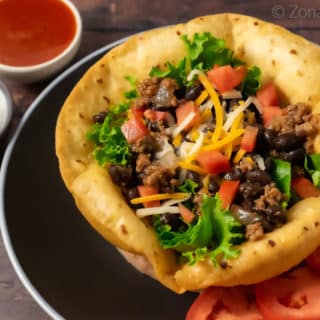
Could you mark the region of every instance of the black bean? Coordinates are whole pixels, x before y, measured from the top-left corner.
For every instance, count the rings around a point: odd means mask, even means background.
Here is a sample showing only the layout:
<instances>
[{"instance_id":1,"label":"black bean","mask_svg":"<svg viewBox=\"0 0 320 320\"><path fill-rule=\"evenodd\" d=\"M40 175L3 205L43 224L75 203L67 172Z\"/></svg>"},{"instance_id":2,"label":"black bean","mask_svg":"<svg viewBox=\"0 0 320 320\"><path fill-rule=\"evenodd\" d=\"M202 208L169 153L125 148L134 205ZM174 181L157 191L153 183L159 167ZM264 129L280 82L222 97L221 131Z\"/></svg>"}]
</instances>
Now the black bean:
<instances>
[{"instance_id":1,"label":"black bean","mask_svg":"<svg viewBox=\"0 0 320 320\"><path fill-rule=\"evenodd\" d=\"M147 124L147 128L151 131L155 132L159 132L160 130L158 126L158 122L156 121L148 121Z\"/></svg>"},{"instance_id":2,"label":"black bean","mask_svg":"<svg viewBox=\"0 0 320 320\"><path fill-rule=\"evenodd\" d=\"M274 139L273 144L274 148L279 151L290 151L300 147L303 141L300 137L296 136L294 132L286 132L288 133L283 133L279 135Z\"/></svg>"},{"instance_id":3,"label":"black bean","mask_svg":"<svg viewBox=\"0 0 320 320\"><path fill-rule=\"evenodd\" d=\"M178 231L179 229L183 224L182 220L180 219L178 215L174 214L163 214L160 216L160 220L163 224L167 224L171 226L171 227L174 231Z\"/></svg>"},{"instance_id":4,"label":"black bean","mask_svg":"<svg viewBox=\"0 0 320 320\"><path fill-rule=\"evenodd\" d=\"M257 124L258 131L256 139L255 152L256 152L262 155L265 155L267 150L266 148L265 137L264 133L265 129L264 129L263 125L259 124Z\"/></svg>"},{"instance_id":5,"label":"black bean","mask_svg":"<svg viewBox=\"0 0 320 320\"><path fill-rule=\"evenodd\" d=\"M267 157L264 161L266 171L270 171L272 170L273 162L272 157Z\"/></svg>"},{"instance_id":6,"label":"black bean","mask_svg":"<svg viewBox=\"0 0 320 320\"><path fill-rule=\"evenodd\" d=\"M244 199L248 199L250 200L258 198L264 191L264 189L262 185L260 183L256 182L252 183L247 181L248 182L241 183L239 189L240 193Z\"/></svg>"},{"instance_id":7,"label":"black bean","mask_svg":"<svg viewBox=\"0 0 320 320\"><path fill-rule=\"evenodd\" d=\"M184 98L186 93L186 87L184 86L174 91L174 94L177 99L179 99L179 100Z\"/></svg>"},{"instance_id":8,"label":"black bean","mask_svg":"<svg viewBox=\"0 0 320 320\"><path fill-rule=\"evenodd\" d=\"M275 130L271 129L266 129L263 131L263 135L265 140L269 145L273 146L273 142L274 140L277 136L277 132Z\"/></svg>"},{"instance_id":9,"label":"black bean","mask_svg":"<svg viewBox=\"0 0 320 320\"><path fill-rule=\"evenodd\" d=\"M232 111L234 109L232 108L239 105L239 101L242 99L232 99L228 101L227 102L227 107L228 111Z\"/></svg>"},{"instance_id":10,"label":"black bean","mask_svg":"<svg viewBox=\"0 0 320 320\"><path fill-rule=\"evenodd\" d=\"M93 118L92 117L94 123L103 123L107 114L107 112L99 112L99 113L94 115Z\"/></svg>"},{"instance_id":11,"label":"black bean","mask_svg":"<svg viewBox=\"0 0 320 320\"><path fill-rule=\"evenodd\" d=\"M287 219L286 213L284 209L279 205L271 205L273 206L269 206L266 210L266 217L268 222L275 226L280 226L286 223Z\"/></svg>"},{"instance_id":12,"label":"black bean","mask_svg":"<svg viewBox=\"0 0 320 320\"><path fill-rule=\"evenodd\" d=\"M232 170L224 175L224 179L227 180L238 180L243 181L245 176L241 169L238 167L233 167Z\"/></svg>"},{"instance_id":13,"label":"black bean","mask_svg":"<svg viewBox=\"0 0 320 320\"><path fill-rule=\"evenodd\" d=\"M129 186L133 181L133 170L131 166L130 166L110 165L108 168L109 173L114 183L123 186Z\"/></svg>"},{"instance_id":14,"label":"black bean","mask_svg":"<svg viewBox=\"0 0 320 320\"><path fill-rule=\"evenodd\" d=\"M137 188L136 187L132 187L128 189L127 194L128 199L131 200L131 199L139 197L139 193Z\"/></svg>"},{"instance_id":15,"label":"black bean","mask_svg":"<svg viewBox=\"0 0 320 320\"><path fill-rule=\"evenodd\" d=\"M219 186L216 180L215 181L215 176L214 178L213 176L209 178L208 189L209 192L213 194L217 192L218 192L219 188Z\"/></svg>"},{"instance_id":16,"label":"black bean","mask_svg":"<svg viewBox=\"0 0 320 320\"><path fill-rule=\"evenodd\" d=\"M201 175L196 172L189 170L187 170L186 175L186 179L189 179L197 183L199 188L203 187L202 186L202 179Z\"/></svg>"},{"instance_id":17,"label":"black bean","mask_svg":"<svg viewBox=\"0 0 320 320\"><path fill-rule=\"evenodd\" d=\"M187 100L196 100L202 92L203 88L201 84L197 84L187 88L185 96L186 101Z\"/></svg>"},{"instance_id":18,"label":"black bean","mask_svg":"<svg viewBox=\"0 0 320 320\"><path fill-rule=\"evenodd\" d=\"M271 176L265 171L257 169L253 169L255 170L248 171L246 174L246 179L250 181L251 182L257 182L263 185L265 185L271 182Z\"/></svg>"},{"instance_id":19,"label":"black bean","mask_svg":"<svg viewBox=\"0 0 320 320\"><path fill-rule=\"evenodd\" d=\"M279 155L280 158L285 161L290 162L294 164L302 164L304 160L305 156L305 152L304 148L300 148L287 152L281 152Z\"/></svg>"},{"instance_id":20,"label":"black bean","mask_svg":"<svg viewBox=\"0 0 320 320\"><path fill-rule=\"evenodd\" d=\"M263 218L263 216L262 216L256 212L246 210L243 208L237 205L232 205L230 209L232 214L238 222L239 222L243 225L253 224L254 223L261 222Z\"/></svg>"}]
</instances>

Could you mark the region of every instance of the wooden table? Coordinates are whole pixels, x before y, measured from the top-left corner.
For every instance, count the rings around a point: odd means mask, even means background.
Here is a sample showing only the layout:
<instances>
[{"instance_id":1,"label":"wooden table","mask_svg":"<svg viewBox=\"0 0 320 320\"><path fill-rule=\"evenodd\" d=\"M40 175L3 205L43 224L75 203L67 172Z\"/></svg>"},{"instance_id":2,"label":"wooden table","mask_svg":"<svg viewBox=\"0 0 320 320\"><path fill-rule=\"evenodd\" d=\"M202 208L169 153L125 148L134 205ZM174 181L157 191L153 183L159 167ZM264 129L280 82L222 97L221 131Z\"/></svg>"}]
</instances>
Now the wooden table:
<instances>
[{"instance_id":1,"label":"wooden table","mask_svg":"<svg viewBox=\"0 0 320 320\"><path fill-rule=\"evenodd\" d=\"M320 44L320 1L308 0L291 1L279 0L270 2L262 0L253 1L233 0L218 1L214 0L200 0L196 1L186 0L157 0L153 1L143 0L121 0L117 1L99 0L73 0L76 6L80 9L84 25L83 41L75 62L89 53L115 40L147 29L185 21L193 17L212 13L225 12L236 12L255 16L281 25L315 42ZM15 273L9 261L1 240L0 241L0 319L11 320L15 319L28 320L49 319L22 286ZM35 98L47 85L49 81L31 85L20 85L9 81L5 81L9 88L14 102L14 114L9 133L12 134L24 113ZM4 144L2 141L2 149Z\"/></svg>"}]
</instances>

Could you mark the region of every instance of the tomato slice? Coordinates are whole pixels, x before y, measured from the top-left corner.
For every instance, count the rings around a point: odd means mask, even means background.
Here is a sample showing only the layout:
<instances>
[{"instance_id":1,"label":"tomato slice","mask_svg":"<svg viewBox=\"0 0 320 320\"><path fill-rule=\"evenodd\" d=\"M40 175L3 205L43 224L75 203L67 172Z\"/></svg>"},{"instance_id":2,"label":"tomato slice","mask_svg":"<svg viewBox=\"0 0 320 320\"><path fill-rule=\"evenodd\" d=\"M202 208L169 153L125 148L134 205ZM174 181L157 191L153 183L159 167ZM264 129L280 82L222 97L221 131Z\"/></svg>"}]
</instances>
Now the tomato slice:
<instances>
[{"instance_id":1,"label":"tomato slice","mask_svg":"<svg viewBox=\"0 0 320 320\"><path fill-rule=\"evenodd\" d=\"M230 181L226 180L222 182L221 186L220 184L219 195L220 199L222 202L222 207L224 208L228 208L232 203L233 202L239 187L240 181L236 180Z\"/></svg>"},{"instance_id":2,"label":"tomato slice","mask_svg":"<svg viewBox=\"0 0 320 320\"><path fill-rule=\"evenodd\" d=\"M276 106L264 106L262 110L262 114L264 126L268 125L272 119L276 117L281 116L282 112L282 110L280 107Z\"/></svg>"},{"instance_id":3,"label":"tomato slice","mask_svg":"<svg viewBox=\"0 0 320 320\"><path fill-rule=\"evenodd\" d=\"M256 145L256 140L258 132L259 131L257 127L249 126L247 126L244 134L241 141L241 148L248 152L252 152L254 149Z\"/></svg>"},{"instance_id":4,"label":"tomato slice","mask_svg":"<svg viewBox=\"0 0 320 320\"><path fill-rule=\"evenodd\" d=\"M278 95L277 90L275 86L272 82L265 84L262 88L258 90L256 95L258 100L262 105L263 107L270 106L278 106Z\"/></svg>"},{"instance_id":5,"label":"tomato slice","mask_svg":"<svg viewBox=\"0 0 320 320\"><path fill-rule=\"evenodd\" d=\"M301 198L316 197L320 196L320 190L316 187L315 187L311 181L306 178L302 176L301 176L294 178L291 182L291 186L293 189Z\"/></svg>"},{"instance_id":6,"label":"tomato slice","mask_svg":"<svg viewBox=\"0 0 320 320\"><path fill-rule=\"evenodd\" d=\"M217 89L219 91L223 93L224 92L232 90L234 88L240 84L243 80L246 74L247 70L244 66L239 66L234 68L233 69L231 65L220 66L216 65L207 74L209 79L214 85Z\"/></svg>"},{"instance_id":7,"label":"tomato slice","mask_svg":"<svg viewBox=\"0 0 320 320\"><path fill-rule=\"evenodd\" d=\"M254 299L254 295L250 287L239 287L226 288L218 287L212 287L205 290L201 293L193 303L188 311L185 320L235 320L239 319L244 320L263 320L263 318L256 306Z\"/></svg>"},{"instance_id":8,"label":"tomato slice","mask_svg":"<svg viewBox=\"0 0 320 320\"><path fill-rule=\"evenodd\" d=\"M156 111L151 109L148 109L144 111L144 117L149 120L154 121L165 120L167 117L167 112L160 111Z\"/></svg>"},{"instance_id":9,"label":"tomato slice","mask_svg":"<svg viewBox=\"0 0 320 320\"><path fill-rule=\"evenodd\" d=\"M320 277L306 267L293 270L290 274L285 274L257 284L255 289L257 302L260 311L266 320L320 320Z\"/></svg>"},{"instance_id":10,"label":"tomato slice","mask_svg":"<svg viewBox=\"0 0 320 320\"><path fill-rule=\"evenodd\" d=\"M184 130L189 130L194 126L198 124L201 120L201 116L200 113L199 108L193 101L188 101L188 102L181 104L176 110L177 125L180 126L191 113L194 113L194 116L190 118L190 119L184 128Z\"/></svg>"},{"instance_id":11,"label":"tomato slice","mask_svg":"<svg viewBox=\"0 0 320 320\"><path fill-rule=\"evenodd\" d=\"M135 114L133 113L131 118L128 120L121 126L121 130L123 134L128 142L129 143L133 143L137 141L140 138L148 134L148 130L141 118L140 118Z\"/></svg>"},{"instance_id":12,"label":"tomato slice","mask_svg":"<svg viewBox=\"0 0 320 320\"><path fill-rule=\"evenodd\" d=\"M141 186L137 186L138 191L140 196L142 197L147 196L158 194L158 189L150 186L140 185ZM144 202L143 205L147 208L152 207L156 207L160 206L160 201L157 200L157 201Z\"/></svg>"},{"instance_id":13,"label":"tomato slice","mask_svg":"<svg viewBox=\"0 0 320 320\"><path fill-rule=\"evenodd\" d=\"M227 158L219 152L215 150L210 150L212 151L204 151L199 153L196 157L196 159L199 163L205 170L207 173L212 174L217 174L226 172L230 170L230 164L228 158Z\"/></svg>"},{"instance_id":14,"label":"tomato slice","mask_svg":"<svg viewBox=\"0 0 320 320\"><path fill-rule=\"evenodd\" d=\"M320 274L320 247L319 247L308 257L307 257L306 261L308 266L313 270L319 274Z\"/></svg>"},{"instance_id":15,"label":"tomato slice","mask_svg":"<svg viewBox=\"0 0 320 320\"><path fill-rule=\"evenodd\" d=\"M195 214L183 205L184 204L179 203L178 205L180 213L184 221L184 222L188 223L188 224L192 222L195 217Z\"/></svg>"}]
</instances>

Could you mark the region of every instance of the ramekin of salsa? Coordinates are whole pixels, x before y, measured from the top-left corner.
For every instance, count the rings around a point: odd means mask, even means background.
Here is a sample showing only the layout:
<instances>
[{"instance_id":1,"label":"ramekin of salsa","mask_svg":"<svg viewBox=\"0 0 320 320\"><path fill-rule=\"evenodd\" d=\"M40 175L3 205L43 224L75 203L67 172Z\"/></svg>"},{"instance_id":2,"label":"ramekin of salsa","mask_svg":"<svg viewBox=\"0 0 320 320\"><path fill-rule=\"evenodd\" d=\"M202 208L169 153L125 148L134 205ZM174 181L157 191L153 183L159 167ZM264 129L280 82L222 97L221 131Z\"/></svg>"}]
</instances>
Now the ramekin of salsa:
<instances>
[{"instance_id":1,"label":"ramekin of salsa","mask_svg":"<svg viewBox=\"0 0 320 320\"><path fill-rule=\"evenodd\" d=\"M73 59L80 45L82 29L82 24L80 15L78 10L72 2L68 0L0 0L0 75L9 78L22 82L35 82L51 76L60 70Z\"/></svg>"}]
</instances>

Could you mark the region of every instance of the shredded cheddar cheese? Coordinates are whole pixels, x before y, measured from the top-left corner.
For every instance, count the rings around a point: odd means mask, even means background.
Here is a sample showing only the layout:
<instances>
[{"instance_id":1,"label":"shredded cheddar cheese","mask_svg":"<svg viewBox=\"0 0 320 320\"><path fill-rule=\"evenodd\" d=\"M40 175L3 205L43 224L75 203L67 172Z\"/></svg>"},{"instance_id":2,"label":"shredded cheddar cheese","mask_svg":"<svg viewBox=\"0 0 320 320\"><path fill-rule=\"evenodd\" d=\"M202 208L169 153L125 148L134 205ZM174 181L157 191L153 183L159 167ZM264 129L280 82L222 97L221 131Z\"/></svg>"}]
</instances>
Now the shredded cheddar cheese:
<instances>
[{"instance_id":1,"label":"shredded cheddar cheese","mask_svg":"<svg viewBox=\"0 0 320 320\"><path fill-rule=\"evenodd\" d=\"M233 148L232 143L229 143L225 148L224 154L227 159L230 159L231 157Z\"/></svg>"},{"instance_id":2,"label":"shredded cheddar cheese","mask_svg":"<svg viewBox=\"0 0 320 320\"><path fill-rule=\"evenodd\" d=\"M205 146L200 150L203 151L216 150L220 149L228 144L233 142L236 139L242 135L246 131L243 129L238 129L231 132L224 137L224 138L220 140L215 143L210 144L210 145Z\"/></svg>"},{"instance_id":3,"label":"shredded cheddar cheese","mask_svg":"<svg viewBox=\"0 0 320 320\"><path fill-rule=\"evenodd\" d=\"M171 193L173 194L168 193L164 193L162 194L158 194L140 197L134 198L129 201L133 204L139 204L152 201L164 200L171 199L182 199L186 197L188 195L185 193Z\"/></svg>"},{"instance_id":4,"label":"shredded cheddar cheese","mask_svg":"<svg viewBox=\"0 0 320 320\"><path fill-rule=\"evenodd\" d=\"M230 131L233 132L237 129L242 125L242 122L244 118L244 114L242 111L235 119L231 127Z\"/></svg>"},{"instance_id":5,"label":"shredded cheddar cheese","mask_svg":"<svg viewBox=\"0 0 320 320\"><path fill-rule=\"evenodd\" d=\"M200 106L205 100L208 96L208 94L207 90L203 90L200 95L195 101L196 105Z\"/></svg>"},{"instance_id":6,"label":"shredded cheddar cheese","mask_svg":"<svg viewBox=\"0 0 320 320\"><path fill-rule=\"evenodd\" d=\"M204 174L207 172L204 169L197 165L186 162L180 161L179 160L178 165L181 167L188 170L194 171L200 174Z\"/></svg>"},{"instance_id":7,"label":"shredded cheddar cheese","mask_svg":"<svg viewBox=\"0 0 320 320\"><path fill-rule=\"evenodd\" d=\"M240 162L241 158L242 159L246 152L245 150L240 148L237 153L233 159L233 162L236 163Z\"/></svg>"},{"instance_id":8,"label":"shredded cheddar cheese","mask_svg":"<svg viewBox=\"0 0 320 320\"><path fill-rule=\"evenodd\" d=\"M182 140L182 136L183 135L179 134L173 139L172 143L173 143L175 147L179 147L181 144Z\"/></svg>"},{"instance_id":9,"label":"shredded cheddar cheese","mask_svg":"<svg viewBox=\"0 0 320 320\"><path fill-rule=\"evenodd\" d=\"M224 113L218 96L212 85L208 79L204 74L200 74L199 76L199 80L208 92L212 101L214 107L216 119L216 124L215 129L212 136L212 142L213 142L217 141L220 137L222 130Z\"/></svg>"}]
</instances>

